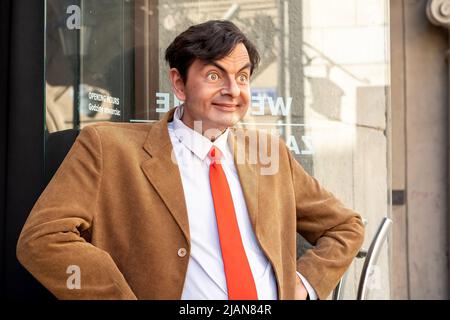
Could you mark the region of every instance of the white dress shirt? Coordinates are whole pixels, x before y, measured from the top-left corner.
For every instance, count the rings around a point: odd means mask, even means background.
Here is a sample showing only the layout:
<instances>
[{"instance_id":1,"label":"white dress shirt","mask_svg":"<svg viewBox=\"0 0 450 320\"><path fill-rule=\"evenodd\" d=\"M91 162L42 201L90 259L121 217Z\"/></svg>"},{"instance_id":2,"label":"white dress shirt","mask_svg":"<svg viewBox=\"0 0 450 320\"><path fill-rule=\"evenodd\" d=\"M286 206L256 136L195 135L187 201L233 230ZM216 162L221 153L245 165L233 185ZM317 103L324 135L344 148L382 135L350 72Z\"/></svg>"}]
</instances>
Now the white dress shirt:
<instances>
[{"instance_id":1,"label":"white dress shirt","mask_svg":"<svg viewBox=\"0 0 450 320\"><path fill-rule=\"evenodd\" d=\"M168 124L169 135L173 146L174 155L179 167L187 209L190 232L191 248L186 277L182 295L182 299L186 300L195 299L212 299L223 300L228 299L227 288L212 195L210 190L209 171L210 160L208 156L209 151L214 144L223 154L221 162L230 188L240 233L257 289L258 299L273 300L277 299L277 287L276 280L272 266L261 249L253 231L239 179L228 144L229 128L213 142L187 126L181 120L184 105L180 105L174 113L174 120ZM315 292L303 277L299 274L312 300L316 298Z\"/></svg>"}]
</instances>

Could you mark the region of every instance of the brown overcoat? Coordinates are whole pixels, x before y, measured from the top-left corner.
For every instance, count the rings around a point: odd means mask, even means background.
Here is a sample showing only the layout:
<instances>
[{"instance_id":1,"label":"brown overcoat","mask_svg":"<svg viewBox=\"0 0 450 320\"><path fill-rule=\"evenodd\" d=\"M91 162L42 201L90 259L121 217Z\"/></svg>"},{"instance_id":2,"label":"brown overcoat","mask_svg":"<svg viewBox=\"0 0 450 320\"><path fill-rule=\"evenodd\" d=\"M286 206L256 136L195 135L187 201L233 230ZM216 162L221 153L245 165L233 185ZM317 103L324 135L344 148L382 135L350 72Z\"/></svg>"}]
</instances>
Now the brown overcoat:
<instances>
[{"instance_id":1,"label":"brown overcoat","mask_svg":"<svg viewBox=\"0 0 450 320\"><path fill-rule=\"evenodd\" d=\"M22 230L17 247L17 257L24 267L59 299L177 299L181 297L188 264L190 245L188 218L179 170L171 158L172 146L166 125L173 117L173 109L161 120L152 124L120 123L101 123L88 126L83 129L55 175L34 206ZM352 261L363 241L364 228L359 215L346 207L334 196L319 185L291 155L285 144L281 140L278 146L279 168L276 174L268 175L261 174L262 163L241 162L235 161L253 228L258 241L275 270L279 299L293 299L297 269L309 282L322 300L328 296ZM240 130L232 127L230 139L232 150L245 150L246 160L251 149L249 139L239 139ZM296 231L315 246L296 261ZM79 266L81 289L69 289L67 283L72 265ZM186 256L179 253L187 250Z\"/></svg>"}]
</instances>

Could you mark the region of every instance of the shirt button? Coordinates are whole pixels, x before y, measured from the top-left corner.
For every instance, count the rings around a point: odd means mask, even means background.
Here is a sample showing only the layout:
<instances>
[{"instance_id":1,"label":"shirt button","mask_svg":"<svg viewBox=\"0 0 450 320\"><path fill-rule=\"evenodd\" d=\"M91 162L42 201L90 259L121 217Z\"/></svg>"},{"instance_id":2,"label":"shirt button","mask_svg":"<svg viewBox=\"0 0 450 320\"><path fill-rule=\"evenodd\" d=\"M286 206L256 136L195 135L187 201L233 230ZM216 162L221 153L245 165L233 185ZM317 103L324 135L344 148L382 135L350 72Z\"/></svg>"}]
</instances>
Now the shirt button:
<instances>
[{"instance_id":1,"label":"shirt button","mask_svg":"<svg viewBox=\"0 0 450 320\"><path fill-rule=\"evenodd\" d=\"M188 251L184 248L180 248L178 251L178 255L179 257L183 257L186 256L187 252Z\"/></svg>"}]
</instances>

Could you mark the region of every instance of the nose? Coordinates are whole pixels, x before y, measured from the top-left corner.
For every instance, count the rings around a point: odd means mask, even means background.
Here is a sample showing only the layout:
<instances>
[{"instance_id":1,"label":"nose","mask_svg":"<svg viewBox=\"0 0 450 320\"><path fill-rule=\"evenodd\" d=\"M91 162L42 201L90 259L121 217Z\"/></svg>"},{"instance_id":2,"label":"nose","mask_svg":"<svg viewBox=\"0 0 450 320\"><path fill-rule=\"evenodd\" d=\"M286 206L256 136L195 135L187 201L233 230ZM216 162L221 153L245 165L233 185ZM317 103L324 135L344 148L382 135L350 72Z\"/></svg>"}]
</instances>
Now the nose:
<instances>
[{"instance_id":1,"label":"nose","mask_svg":"<svg viewBox=\"0 0 450 320\"><path fill-rule=\"evenodd\" d=\"M227 80L227 82L222 90L222 94L225 95L229 95L232 97L238 97L240 94L240 89L235 79L231 77L230 78L228 82Z\"/></svg>"}]
</instances>

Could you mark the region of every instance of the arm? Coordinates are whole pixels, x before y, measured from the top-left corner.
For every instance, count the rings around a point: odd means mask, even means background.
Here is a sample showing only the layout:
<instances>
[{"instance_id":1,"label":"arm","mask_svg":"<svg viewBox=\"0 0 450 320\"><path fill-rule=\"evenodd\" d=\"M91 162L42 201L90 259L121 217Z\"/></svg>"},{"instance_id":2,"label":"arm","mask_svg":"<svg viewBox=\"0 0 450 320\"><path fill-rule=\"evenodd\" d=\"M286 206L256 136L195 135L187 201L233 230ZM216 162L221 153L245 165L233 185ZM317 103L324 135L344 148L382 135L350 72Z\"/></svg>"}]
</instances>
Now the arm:
<instances>
[{"instance_id":1,"label":"arm","mask_svg":"<svg viewBox=\"0 0 450 320\"><path fill-rule=\"evenodd\" d=\"M345 206L332 194L319 185L316 179L307 174L300 164L293 158L286 146L290 162L296 202L297 220L297 231L308 241L316 247L307 251L297 262L297 270L304 276L314 289L319 299L326 299L347 269L361 246L364 239L364 227L360 215Z\"/></svg>"},{"instance_id":2,"label":"arm","mask_svg":"<svg viewBox=\"0 0 450 320\"><path fill-rule=\"evenodd\" d=\"M86 126L82 131L57 172L34 206L22 230L17 246L17 256L22 265L39 281L59 299L137 299L110 255L87 241L94 225L95 215L102 179L102 152L100 139L95 128ZM78 266L80 271L81 289L68 289L67 282L70 275L66 273L67 268L72 265Z\"/></svg>"}]
</instances>

